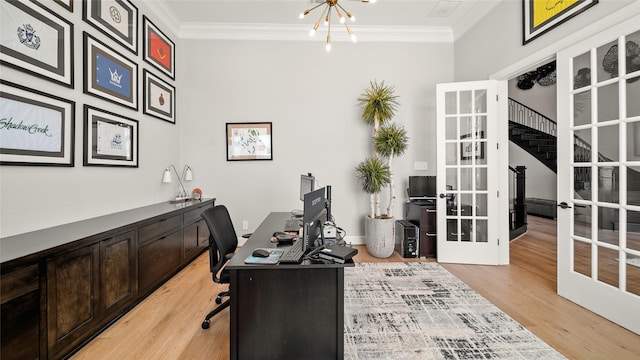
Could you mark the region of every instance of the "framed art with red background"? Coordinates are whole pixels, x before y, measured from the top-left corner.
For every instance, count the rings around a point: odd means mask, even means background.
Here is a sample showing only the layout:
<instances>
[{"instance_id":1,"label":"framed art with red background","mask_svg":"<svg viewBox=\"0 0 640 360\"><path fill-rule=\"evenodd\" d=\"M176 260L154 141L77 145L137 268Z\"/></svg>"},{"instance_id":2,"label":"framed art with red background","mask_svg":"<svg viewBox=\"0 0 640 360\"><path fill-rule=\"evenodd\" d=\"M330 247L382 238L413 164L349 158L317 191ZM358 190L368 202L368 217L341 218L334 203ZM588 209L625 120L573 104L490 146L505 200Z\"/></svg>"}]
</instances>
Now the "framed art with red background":
<instances>
[{"instance_id":1,"label":"framed art with red background","mask_svg":"<svg viewBox=\"0 0 640 360\"><path fill-rule=\"evenodd\" d=\"M158 69L167 75L172 79L175 79L175 44L144 15L144 60L151 64Z\"/></svg>"}]
</instances>

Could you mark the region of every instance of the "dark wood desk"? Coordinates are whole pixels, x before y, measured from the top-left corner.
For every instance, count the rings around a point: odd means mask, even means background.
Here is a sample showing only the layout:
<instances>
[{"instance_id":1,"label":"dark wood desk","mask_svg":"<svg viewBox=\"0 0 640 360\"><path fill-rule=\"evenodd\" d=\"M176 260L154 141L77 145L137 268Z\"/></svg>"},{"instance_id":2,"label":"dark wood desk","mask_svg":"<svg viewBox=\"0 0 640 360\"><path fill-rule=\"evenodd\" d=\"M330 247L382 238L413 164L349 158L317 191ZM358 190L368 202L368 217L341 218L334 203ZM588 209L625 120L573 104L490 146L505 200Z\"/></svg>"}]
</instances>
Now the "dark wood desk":
<instances>
[{"instance_id":1,"label":"dark wood desk","mask_svg":"<svg viewBox=\"0 0 640 360\"><path fill-rule=\"evenodd\" d=\"M268 215L244 245L238 251L226 266L231 275L230 282L231 299L230 310L230 359L257 359L262 358L285 359L342 359L344 355L344 266L354 266L352 261L346 264L313 264L306 260L302 264L270 265L245 264L244 260L257 247L277 247L270 239L274 231L282 231L285 222L290 216L290 212L276 212Z\"/></svg>"}]
</instances>

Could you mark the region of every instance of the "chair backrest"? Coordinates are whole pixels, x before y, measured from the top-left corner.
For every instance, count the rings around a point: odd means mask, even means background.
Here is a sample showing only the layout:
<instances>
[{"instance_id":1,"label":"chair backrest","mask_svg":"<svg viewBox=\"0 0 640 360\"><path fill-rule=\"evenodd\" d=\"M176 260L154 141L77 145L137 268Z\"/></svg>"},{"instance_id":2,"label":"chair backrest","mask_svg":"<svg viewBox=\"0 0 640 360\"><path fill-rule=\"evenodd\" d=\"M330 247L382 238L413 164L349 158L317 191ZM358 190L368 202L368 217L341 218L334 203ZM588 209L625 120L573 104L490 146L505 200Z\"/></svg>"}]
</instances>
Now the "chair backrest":
<instances>
[{"instance_id":1,"label":"chair backrest","mask_svg":"<svg viewBox=\"0 0 640 360\"><path fill-rule=\"evenodd\" d=\"M235 251L238 245L238 241L234 227L227 208L223 205L218 205L204 210L201 215L210 230L209 245L210 267L214 281L219 283L223 282L218 274L230 257Z\"/></svg>"}]
</instances>

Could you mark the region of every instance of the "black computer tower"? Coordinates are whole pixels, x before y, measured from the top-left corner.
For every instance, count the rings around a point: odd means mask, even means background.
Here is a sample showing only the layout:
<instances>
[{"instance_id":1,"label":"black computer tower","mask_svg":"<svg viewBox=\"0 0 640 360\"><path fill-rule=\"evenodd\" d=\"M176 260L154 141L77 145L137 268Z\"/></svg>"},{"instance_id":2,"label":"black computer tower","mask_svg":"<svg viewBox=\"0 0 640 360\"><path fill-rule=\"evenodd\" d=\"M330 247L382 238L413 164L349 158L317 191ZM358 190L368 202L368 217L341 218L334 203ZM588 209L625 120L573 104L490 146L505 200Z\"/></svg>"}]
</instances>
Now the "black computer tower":
<instances>
[{"instance_id":1,"label":"black computer tower","mask_svg":"<svg viewBox=\"0 0 640 360\"><path fill-rule=\"evenodd\" d=\"M417 245L418 227L408 221L404 220L397 220L395 230L395 249L399 254L405 258L413 258L417 257L418 252Z\"/></svg>"}]
</instances>

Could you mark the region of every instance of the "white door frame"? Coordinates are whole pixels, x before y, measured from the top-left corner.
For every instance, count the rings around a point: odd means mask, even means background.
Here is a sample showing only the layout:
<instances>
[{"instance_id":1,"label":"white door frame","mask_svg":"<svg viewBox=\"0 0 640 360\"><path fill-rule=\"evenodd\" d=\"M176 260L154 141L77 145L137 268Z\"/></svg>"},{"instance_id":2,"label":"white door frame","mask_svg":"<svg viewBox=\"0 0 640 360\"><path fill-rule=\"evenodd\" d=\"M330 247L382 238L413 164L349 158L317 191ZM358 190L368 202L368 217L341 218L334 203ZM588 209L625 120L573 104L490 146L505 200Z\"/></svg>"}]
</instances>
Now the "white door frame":
<instances>
[{"instance_id":1,"label":"white door frame","mask_svg":"<svg viewBox=\"0 0 640 360\"><path fill-rule=\"evenodd\" d=\"M519 61L491 75L489 78L497 80L507 81L534 67L547 63L555 58L557 53L569 47L595 35L632 17L637 17L640 12L640 1L636 1L604 18L589 25L576 32L561 39L531 54Z\"/></svg>"}]
</instances>

